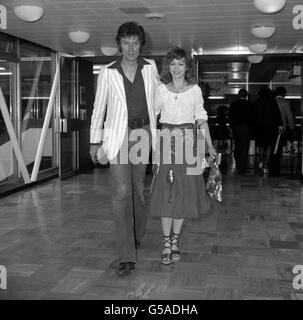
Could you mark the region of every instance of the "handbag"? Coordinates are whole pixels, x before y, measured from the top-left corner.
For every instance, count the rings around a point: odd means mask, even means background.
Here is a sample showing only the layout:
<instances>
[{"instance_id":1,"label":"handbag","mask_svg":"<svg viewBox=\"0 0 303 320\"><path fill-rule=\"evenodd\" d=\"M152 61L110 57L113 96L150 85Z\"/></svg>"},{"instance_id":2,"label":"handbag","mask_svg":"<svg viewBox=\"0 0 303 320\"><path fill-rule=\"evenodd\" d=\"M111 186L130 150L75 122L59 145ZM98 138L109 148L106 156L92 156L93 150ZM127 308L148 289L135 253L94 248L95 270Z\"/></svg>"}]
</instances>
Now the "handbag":
<instances>
[{"instance_id":1,"label":"handbag","mask_svg":"<svg viewBox=\"0 0 303 320\"><path fill-rule=\"evenodd\" d=\"M209 171L206 184L206 191L210 198L216 200L220 202L222 201L222 175L220 171L219 166L221 159L221 153L219 153L217 158L215 157L211 158L209 161Z\"/></svg>"}]
</instances>

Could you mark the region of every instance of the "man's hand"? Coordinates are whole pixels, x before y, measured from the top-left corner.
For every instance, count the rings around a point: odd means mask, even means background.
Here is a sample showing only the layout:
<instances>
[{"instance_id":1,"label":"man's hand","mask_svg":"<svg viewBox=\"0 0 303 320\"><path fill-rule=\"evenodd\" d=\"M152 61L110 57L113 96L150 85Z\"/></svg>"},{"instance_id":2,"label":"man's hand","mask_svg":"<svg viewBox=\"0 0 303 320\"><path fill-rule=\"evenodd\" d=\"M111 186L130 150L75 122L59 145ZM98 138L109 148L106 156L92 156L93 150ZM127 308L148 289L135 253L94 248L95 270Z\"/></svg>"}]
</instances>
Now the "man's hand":
<instances>
[{"instance_id":1,"label":"man's hand","mask_svg":"<svg viewBox=\"0 0 303 320\"><path fill-rule=\"evenodd\" d=\"M97 151L98 153L99 145L95 144L91 144L90 149L90 153L91 159L94 164L98 164Z\"/></svg>"},{"instance_id":2,"label":"man's hand","mask_svg":"<svg viewBox=\"0 0 303 320\"><path fill-rule=\"evenodd\" d=\"M279 126L278 129L280 135L283 131L283 126Z\"/></svg>"}]
</instances>

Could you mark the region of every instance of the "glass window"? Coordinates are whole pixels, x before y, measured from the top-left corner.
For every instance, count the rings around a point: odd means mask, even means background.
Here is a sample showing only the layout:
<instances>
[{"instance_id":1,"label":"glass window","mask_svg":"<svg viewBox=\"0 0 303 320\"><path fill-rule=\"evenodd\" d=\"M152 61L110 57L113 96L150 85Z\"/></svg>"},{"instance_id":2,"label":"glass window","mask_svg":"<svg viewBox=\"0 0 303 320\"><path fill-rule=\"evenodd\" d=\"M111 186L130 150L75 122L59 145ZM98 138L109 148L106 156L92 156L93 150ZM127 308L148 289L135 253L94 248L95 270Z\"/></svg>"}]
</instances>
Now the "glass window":
<instances>
[{"instance_id":1,"label":"glass window","mask_svg":"<svg viewBox=\"0 0 303 320\"><path fill-rule=\"evenodd\" d=\"M47 109L53 81L54 75L54 62L55 56L51 50L25 42L20 41L20 66L21 88L21 124L22 151L29 173L31 173L34 163L40 138ZM49 126L41 160L40 171L45 169L52 168L55 162L54 155L54 137L53 118Z\"/></svg>"},{"instance_id":2,"label":"glass window","mask_svg":"<svg viewBox=\"0 0 303 320\"><path fill-rule=\"evenodd\" d=\"M10 179L14 176L14 167L12 146L2 112L0 112L0 182L6 181ZM13 96L13 63L2 60L0 62L0 88L1 88L5 103L2 107L6 107L11 115Z\"/></svg>"}]
</instances>

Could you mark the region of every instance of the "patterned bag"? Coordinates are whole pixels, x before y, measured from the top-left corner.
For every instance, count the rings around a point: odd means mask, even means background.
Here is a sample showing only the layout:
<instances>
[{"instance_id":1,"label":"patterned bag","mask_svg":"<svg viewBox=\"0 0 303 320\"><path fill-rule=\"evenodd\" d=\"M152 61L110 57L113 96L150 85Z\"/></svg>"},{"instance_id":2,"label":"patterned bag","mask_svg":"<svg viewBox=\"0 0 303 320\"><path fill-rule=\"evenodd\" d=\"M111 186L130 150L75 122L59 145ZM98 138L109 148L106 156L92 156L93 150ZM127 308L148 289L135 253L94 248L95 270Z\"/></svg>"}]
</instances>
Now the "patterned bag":
<instances>
[{"instance_id":1,"label":"patterned bag","mask_svg":"<svg viewBox=\"0 0 303 320\"><path fill-rule=\"evenodd\" d=\"M209 171L206 184L206 190L211 199L214 199L220 202L222 201L222 175L220 171L219 166L221 158L221 154L218 154L217 160L216 158L211 159L209 162Z\"/></svg>"}]
</instances>

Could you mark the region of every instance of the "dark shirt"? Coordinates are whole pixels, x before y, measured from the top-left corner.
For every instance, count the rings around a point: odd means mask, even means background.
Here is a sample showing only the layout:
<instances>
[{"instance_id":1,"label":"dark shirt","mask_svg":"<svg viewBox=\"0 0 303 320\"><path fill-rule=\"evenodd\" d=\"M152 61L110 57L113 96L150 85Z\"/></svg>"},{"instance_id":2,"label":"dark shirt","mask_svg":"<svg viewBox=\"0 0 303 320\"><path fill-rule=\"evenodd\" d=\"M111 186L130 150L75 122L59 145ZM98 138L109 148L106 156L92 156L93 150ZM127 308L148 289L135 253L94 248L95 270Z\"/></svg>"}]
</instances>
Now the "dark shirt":
<instances>
[{"instance_id":1,"label":"dark shirt","mask_svg":"<svg viewBox=\"0 0 303 320\"><path fill-rule=\"evenodd\" d=\"M281 113L278 105L275 99L274 99L270 97L262 97L257 100L254 104L254 117L257 129L258 128L268 128L268 130L270 130L279 126L282 126L282 122Z\"/></svg>"},{"instance_id":2,"label":"dark shirt","mask_svg":"<svg viewBox=\"0 0 303 320\"><path fill-rule=\"evenodd\" d=\"M236 125L248 125L248 126L252 125L253 117L252 119L253 113L253 104L247 100L245 99L239 99L232 103L231 103L229 111L229 123L231 127L235 126Z\"/></svg>"},{"instance_id":3,"label":"dark shirt","mask_svg":"<svg viewBox=\"0 0 303 320\"><path fill-rule=\"evenodd\" d=\"M134 80L132 83L125 75L121 66L121 59L116 61L113 65L108 68L114 68L119 71L123 78L125 92L126 96L126 100L128 112L128 118L129 120L134 118L147 119L149 118L146 97L144 82L141 70L142 70L143 66L149 63L142 58L140 56L138 59L138 65Z\"/></svg>"}]
</instances>

